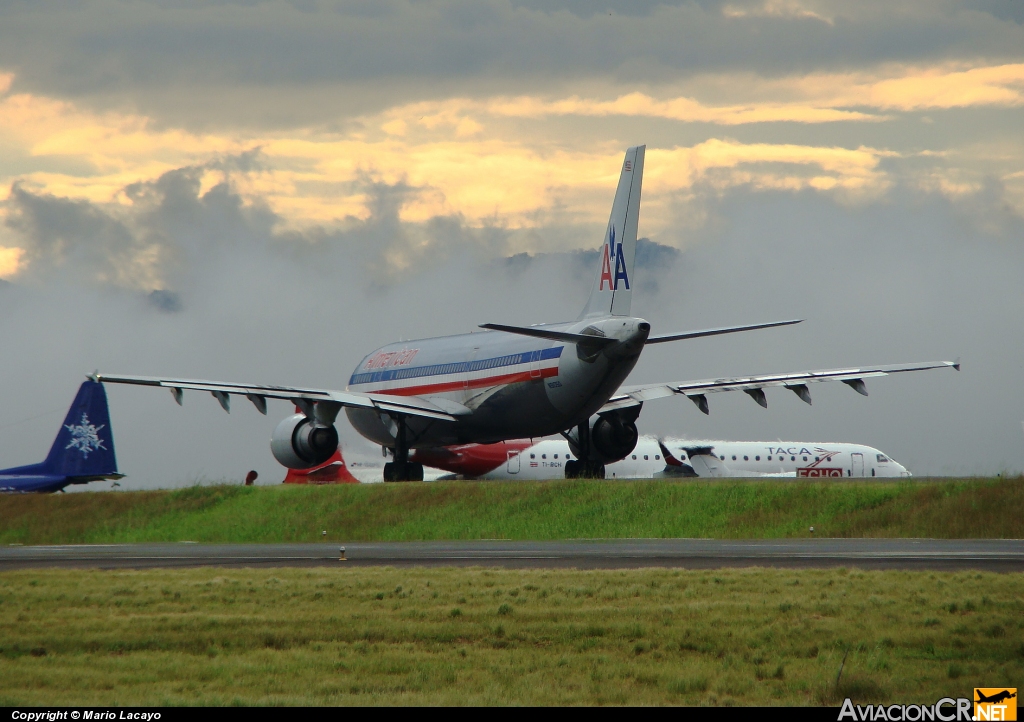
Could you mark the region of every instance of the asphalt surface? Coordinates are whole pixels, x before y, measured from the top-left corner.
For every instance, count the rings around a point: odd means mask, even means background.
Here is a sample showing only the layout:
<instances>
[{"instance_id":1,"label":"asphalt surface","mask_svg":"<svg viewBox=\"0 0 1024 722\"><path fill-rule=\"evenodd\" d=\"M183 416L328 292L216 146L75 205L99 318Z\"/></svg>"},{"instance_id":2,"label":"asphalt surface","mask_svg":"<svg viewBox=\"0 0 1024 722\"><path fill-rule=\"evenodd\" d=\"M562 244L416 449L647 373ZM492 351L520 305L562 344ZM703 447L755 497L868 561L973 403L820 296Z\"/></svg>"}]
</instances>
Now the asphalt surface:
<instances>
[{"instance_id":1,"label":"asphalt surface","mask_svg":"<svg viewBox=\"0 0 1024 722\"><path fill-rule=\"evenodd\" d=\"M625 540L391 542L329 542L306 544L198 544L189 542L171 543L98 545L10 546L0 548L0 570L43 568L161 568L215 566L225 567L398 566L477 566L519 568L556 568L615 569L659 567L704 569L734 567L821 568L846 566L870 569L1024 571L1024 540L838 539L739 540L665 539L631 539ZM344 546L346 561L340 561L339 547Z\"/></svg>"}]
</instances>

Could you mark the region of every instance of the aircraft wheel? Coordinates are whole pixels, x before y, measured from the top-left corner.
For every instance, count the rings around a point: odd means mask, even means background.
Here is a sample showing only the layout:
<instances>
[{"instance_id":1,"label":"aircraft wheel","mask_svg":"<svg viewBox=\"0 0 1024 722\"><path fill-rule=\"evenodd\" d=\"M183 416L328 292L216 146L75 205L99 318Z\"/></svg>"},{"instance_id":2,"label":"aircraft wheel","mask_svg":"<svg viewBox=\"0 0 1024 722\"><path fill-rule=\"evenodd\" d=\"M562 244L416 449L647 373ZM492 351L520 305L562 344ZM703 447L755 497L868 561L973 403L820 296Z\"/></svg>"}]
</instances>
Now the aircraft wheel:
<instances>
[{"instance_id":1,"label":"aircraft wheel","mask_svg":"<svg viewBox=\"0 0 1024 722\"><path fill-rule=\"evenodd\" d=\"M384 465L384 482L422 481L424 474L423 464L409 463L401 464L397 462L389 462Z\"/></svg>"},{"instance_id":2,"label":"aircraft wheel","mask_svg":"<svg viewBox=\"0 0 1024 722\"><path fill-rule=\"evenodd\" d=\"M580 477L580 462L575 460L570 460L565 463L565 479L575 479Z\"/></svg>"}]
</instances>

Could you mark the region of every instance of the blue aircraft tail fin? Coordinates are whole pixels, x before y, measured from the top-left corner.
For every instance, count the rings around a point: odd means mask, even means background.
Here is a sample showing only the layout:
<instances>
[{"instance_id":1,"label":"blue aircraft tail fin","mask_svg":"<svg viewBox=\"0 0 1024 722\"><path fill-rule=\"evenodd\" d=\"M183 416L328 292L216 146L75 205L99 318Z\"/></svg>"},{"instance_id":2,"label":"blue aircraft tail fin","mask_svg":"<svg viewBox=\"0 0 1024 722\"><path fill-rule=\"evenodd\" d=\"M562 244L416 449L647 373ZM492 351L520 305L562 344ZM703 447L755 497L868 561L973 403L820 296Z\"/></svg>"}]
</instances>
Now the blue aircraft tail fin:
<instances>
[{"instance_id":1,"label":"blue aircraft tail fin","mask_svg":"<svg viewBox=\"0 0 1024 722\"><path fill-rule=\"evenodd\" d=\"M88 379L82 384L74 401L71 406L46 459L41 465L41 472L72 477L106 476L118 473L106 395L103 384Z\"/></svg>"}]
</instances>

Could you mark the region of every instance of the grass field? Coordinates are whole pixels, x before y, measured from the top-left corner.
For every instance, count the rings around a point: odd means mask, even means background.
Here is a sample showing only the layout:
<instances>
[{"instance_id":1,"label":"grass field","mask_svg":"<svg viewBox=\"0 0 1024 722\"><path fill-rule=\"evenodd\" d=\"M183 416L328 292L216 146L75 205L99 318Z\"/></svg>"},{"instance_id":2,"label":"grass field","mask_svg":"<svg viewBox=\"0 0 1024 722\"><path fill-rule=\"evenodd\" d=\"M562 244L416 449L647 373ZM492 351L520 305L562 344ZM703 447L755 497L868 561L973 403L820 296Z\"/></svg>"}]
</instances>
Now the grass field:
<instances>
[{"instance_id":1,"label":"grass field","mask_svg":"<svg viewBox=\"0 0 1024 722\"><path fill-rule=\"evenodd\" d=\"M346 568L327 569L106 571L42 570L0 573L0 705L332 704L837 704L844 697L873 702L933 702L942 696L970 696L973 686L1016 686L1024 676L1024 574L835 571L831 570L612 571ZM835 679L846 656L838 688Z\"/></svg>"},{"instance_id":2,"label":"grass field","mask_svg":"<svg viewBox=\"0 0 1024 722\"><path fill-rule=\"evenodd\" d=\"M325 528L331 540L642 538L702 537L713 538L760 538L806 536L812 524L820 537L1024 538L1024 478L994 479L876 482L752 481L571 481L500 483L447 482L441 483L274 487L210 486L170 491L0 496L0 543L95 543L194 540L208 542L275 542L320 540Z\"/></svg>"}]
</instances>

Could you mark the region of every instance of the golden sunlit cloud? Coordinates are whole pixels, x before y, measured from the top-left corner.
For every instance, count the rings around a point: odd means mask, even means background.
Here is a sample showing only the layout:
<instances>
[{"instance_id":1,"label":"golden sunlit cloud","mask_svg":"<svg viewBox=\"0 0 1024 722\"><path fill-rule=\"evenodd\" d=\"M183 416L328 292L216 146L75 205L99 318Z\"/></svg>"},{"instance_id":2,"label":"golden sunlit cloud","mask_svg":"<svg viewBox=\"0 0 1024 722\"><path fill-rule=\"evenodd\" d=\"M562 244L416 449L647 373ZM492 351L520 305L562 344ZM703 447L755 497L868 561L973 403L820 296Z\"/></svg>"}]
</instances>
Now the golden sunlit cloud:
<instances>
[{"instance_id":1,"label":"golden sunlit cloud","mask_svg":"<svg viewBox=\"0 0 1024 722\"><path fill-rule=\"evenodd\" d=\"M1016 106L1024 103L1024 64L1008 64L1006 65L949 72L937 70L926 71L908 78L897 78L881 81L864 90L868 101L863 104L881 108L905 110L964 107L989 105Z\"/></svg>"},{"instance_id":2,"label":"golden sunlit cloud","mask_svg":"<svg viewBox=\"0 0 1024 722\"><path fill-rule=\"evenodd\" d=\"M406 104L356 119L343 132L309 128L196 133L155 124L140 114L86 111L70 103L27 93L7 94L13 75L0 73L0 133L6 141L1 152L16 155L19 168L45 156L47 169L0 177L1 197L15 181L32 191L102 203L131 204L123 188L180 167L210 165L202 174L201 193L227 178L214 161L258 148L261 161L257 170L230 173L230 180L245 200L268 204L287 228L344 223L370 216L368 183L404 184L413 190L404 196L400 218L411 223L453 213L470 225L492 224L511 229L532 229L554 222L603 225L624 149L611 140L598 145L565 128L584 127L518 122L554 116L651 118L732 126L772 122L822 123L886 121L885 112L984 105L1014 106L1024 102L1024 64L972 68L895 68L870 74L814 75L759 81L755 89L748 76L733 85L752 96L768 94L776 100L712 104L677 95L660 99L637 91L606 99L575 96L560 99L535 96L447 99ZM851 199L875 197L893 185L880 160L900 154L885 149L739 141L714 136L689 146L649 147L645 184L644 233L654 236L672 223L672 200L698 186L720 192L735 186L792 191L811 189ZM971 192L979 187L975 176L946 168L925 172L921 184L947 194ZM15 273L24 259L7 248L3 268Z\"/></svg>"},{"instance_id":3,"label":"golden sunlit cloud","mask_svg":"<svg viewBox=\"0 0 1024 722\"><path fill-rule=\"evenodd\" d=\"M691 98L682 97L666 100L658 100L636 91L607 102L576 97L547 102L537 98L523 97L491 101L486 107L488 112L497 115L532 117L555 115L608 116L614 115L660 118L689 122L701 122L728 125L748 124L766 122L822 123L844 121L882 121L887 117L860 112L796 103L788 104L768 103L722 106L707 106Z\"/></svg>"},{"instance_id":4,"label":"golden sunlit cloud","mask_svg":"<svg viewBox=\"0 0 1024 722\"><path fill-rule=\"evenodd\" d=\"M1008 64L996 66L968 68L934 67L929 68L895 67L873 74L818 74L772 81L773 86L783 92L794 92L813 105L838 108L869 107L885 111L910 111L991 106L1014 107L1024 104L1024 64Z\"/></svg>"},{"instance_id":5,"label":"golden sunlit cloud","mask_svg":"<svg viewBox=\"0 0 1024 722\"><path fill-rule=\"evenodd\" d=\"M725 5L722 10L723 15L734 18L757 17L781 17L814 19L830 25L834 25L833 19L809 9L803 4L794 0L767 0L758 6L740 7L733 5Z\"/></svg>"},{"instance_id":6,"label":"golden sunlit cloud","mask_svg":"<svg viewBox=\"0 0 1024 722\"><path fill-rule=\"evenodd\" d=\"M21 268L21 260L24 253L23 249L16 247L6 247L0 246L0 278L9 278L17 274Z\"/></svg>"}]
</instances>

